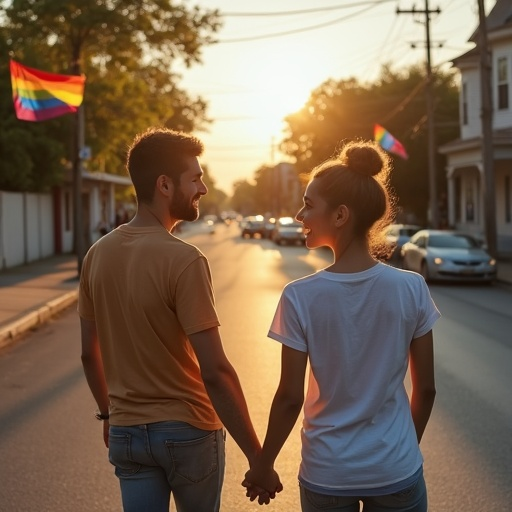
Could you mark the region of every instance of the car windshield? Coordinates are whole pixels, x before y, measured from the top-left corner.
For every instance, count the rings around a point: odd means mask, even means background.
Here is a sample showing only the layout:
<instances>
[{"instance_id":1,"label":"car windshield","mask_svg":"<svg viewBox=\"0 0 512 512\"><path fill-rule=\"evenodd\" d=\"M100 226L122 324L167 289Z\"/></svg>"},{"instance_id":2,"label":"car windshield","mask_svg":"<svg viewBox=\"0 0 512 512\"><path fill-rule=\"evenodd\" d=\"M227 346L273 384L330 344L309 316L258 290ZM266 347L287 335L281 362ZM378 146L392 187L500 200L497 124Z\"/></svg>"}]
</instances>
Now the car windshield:
<instances>
[{"instance_id":1,"label":"car windshield","mask_svg":"<svg viewBox=\"0 0 512 512\"><path fill-rule=\"evenodd\" d=\"M302 224L297 222L293 222L288 224L283 224L282 227L289 227L298 228L296 227L302 228Z\"/></svg>"},{"instance_id":2,"label":"car windshield","mask_svg":"<svg viewBox=\"0 0 512 512\"><path fill-rule=\"evenodd\" d=\"M405 236L411 237L413 235L420 229L416 228L401 228L399 231L400 235Z\"/></svg>"},{"instance_id":3,"label":"car windshield","mask_svg":"<svg viewBox=\"0 0 512 512\"><path fill-rule=\"evenodd\" d=\"M430 236L428 245L432 247L441 248L462 248L460 249L476 248L479 246L476 240L469 236L463 235L433 235Z\"/></svg>"}]
</instances>

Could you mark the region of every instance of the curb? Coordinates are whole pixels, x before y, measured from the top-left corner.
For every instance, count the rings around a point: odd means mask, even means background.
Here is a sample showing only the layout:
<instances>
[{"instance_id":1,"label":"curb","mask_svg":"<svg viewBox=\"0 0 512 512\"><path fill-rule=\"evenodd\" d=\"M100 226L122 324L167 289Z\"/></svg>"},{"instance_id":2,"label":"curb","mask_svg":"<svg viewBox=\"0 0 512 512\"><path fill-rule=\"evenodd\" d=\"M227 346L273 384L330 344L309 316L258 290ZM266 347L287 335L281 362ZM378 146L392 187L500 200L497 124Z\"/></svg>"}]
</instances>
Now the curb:
<instances>
[{"instance_id":1,"label":"curb","mask_svg":"<svg viewBox=\"0 0 512 512\"><path fill-rule=\"evenodd\" d=\"M43 306L25 315L21 318L1 328L0 333L0 349L6 346L21 335L29 330L40 326L46 323L56 314L76 302L78 298L78 290L66 293L59 297L48 302Z\"/></svg>"}]
</instances>

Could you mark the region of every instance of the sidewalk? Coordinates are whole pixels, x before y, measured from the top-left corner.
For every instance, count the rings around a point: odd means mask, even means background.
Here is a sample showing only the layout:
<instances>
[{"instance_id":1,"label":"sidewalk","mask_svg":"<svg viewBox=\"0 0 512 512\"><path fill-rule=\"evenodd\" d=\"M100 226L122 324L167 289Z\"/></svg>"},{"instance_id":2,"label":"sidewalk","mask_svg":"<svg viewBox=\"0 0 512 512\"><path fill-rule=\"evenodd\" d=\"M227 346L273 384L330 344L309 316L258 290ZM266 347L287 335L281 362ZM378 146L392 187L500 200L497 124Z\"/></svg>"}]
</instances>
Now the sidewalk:
<instances>
[{"instance_id":1,"label":"sidewalk","mask_svg":"<svg viewBox=\"0 0 512 512\"><path fill-rule=\"evenodd\" d=\"M0 272L0 348L4 347L22 334L43 324L60 311L76 303L78 294L78 284L77 261L75 255L61 255ZM512 257L498 261L498 282L512 286Z\"/></svg>"},{"instance_id":2,"label":"sidewalk","mask_svg":"<svg viewBox=\"0 0 512 512\"><path fill-rule=\"evenodd\" d=\"M0 348L8 344L23 333L44 323L57 313L76 302L78 294L78 281L77 260L74 255L60 255L0 272Z\"/></svg>"}]
</instances>

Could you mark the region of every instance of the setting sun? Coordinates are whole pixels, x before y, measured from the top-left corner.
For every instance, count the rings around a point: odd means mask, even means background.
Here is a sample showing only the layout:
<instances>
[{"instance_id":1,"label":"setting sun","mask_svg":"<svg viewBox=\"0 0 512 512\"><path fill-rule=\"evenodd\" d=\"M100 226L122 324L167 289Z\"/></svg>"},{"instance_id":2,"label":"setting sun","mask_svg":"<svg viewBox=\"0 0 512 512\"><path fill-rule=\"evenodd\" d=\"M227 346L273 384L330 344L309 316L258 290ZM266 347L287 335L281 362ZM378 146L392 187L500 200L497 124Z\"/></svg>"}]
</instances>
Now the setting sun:
<instances>
[{"instance_id":1,"label":"setting sun","mask_svg":"<svg viewBox=\"0 0 512 512\"><path fill-rule=\"evenodd\" d=\"M255 60L258 64L257 72L252 71L254 79L253 86L257 101L252 109L257 120L254 125L256 130L264 129L278 135L282 128L282 122L285 116L298 110L306 103L312 89L319 85L309 72L305 71L301 64L304 56L304 48L299 48L295 45L282 45L267 43L263 52L266 56L263 60L261 56L261 49L257 51L261 58Z\"/></svg>"}]
</instances>

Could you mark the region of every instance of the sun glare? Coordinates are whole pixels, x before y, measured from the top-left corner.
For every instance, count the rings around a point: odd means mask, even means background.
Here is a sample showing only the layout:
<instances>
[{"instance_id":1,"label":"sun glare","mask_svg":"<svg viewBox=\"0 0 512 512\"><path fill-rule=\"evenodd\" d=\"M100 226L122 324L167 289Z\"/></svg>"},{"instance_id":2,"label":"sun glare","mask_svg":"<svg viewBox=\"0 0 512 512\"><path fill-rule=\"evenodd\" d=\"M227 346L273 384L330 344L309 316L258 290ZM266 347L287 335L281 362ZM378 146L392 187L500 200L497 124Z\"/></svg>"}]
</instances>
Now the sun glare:
<instances>
[{"instance_id":1,"label":"sun glare","mask_svg":"<svg viewBox=\"0 0 512 512\"><path fill-rule=\"evenodd\" d=\"M265 53L266 57L258 60L258 68L254 74L253 85L258 98L258 103L255 107L255 115L259 120L258 124L260 129L264 124L265 128L277 134L281 131L284 117L300 109L307 101L311 91L317 84L311 82L310 76L301 66L301 53L296 48L278 47L269 46Z\"/></svg>"}]
</instances>

